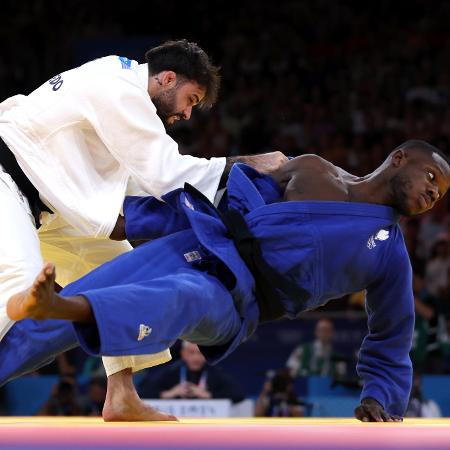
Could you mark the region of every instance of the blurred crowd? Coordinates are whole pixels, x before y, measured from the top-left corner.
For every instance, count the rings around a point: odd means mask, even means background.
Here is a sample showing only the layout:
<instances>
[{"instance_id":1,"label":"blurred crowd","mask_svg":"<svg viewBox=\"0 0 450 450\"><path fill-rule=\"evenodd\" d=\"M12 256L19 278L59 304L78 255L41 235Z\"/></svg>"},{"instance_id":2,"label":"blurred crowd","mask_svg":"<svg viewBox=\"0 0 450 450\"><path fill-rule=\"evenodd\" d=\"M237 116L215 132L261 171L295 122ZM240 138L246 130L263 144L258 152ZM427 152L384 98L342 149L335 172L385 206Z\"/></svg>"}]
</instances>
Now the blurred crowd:
<instances>
[{"instance_id":1,"label":"blurred crowd","mask_svg":"<svg viewBox=\"0 0 450 450\"><path fill-rule=\"evenodd\" d=\"M213 5L205 0L190 2L141 1L133 0L112 6L111 2L75 0L60 2L3 0L1 6L4 19L0 30L3 51L0 57L0 98L29 92L52 76L79 63L78 43L91 40L97 46L105 39L127 40L134 38L151 41L185 37L198 42L222 68L222 87L218 104L209 112L195 112L191 121L177 124L170 132L179 143L181 152L206 157L254 153L277 149L290 156L317 153L353 173L363 175L371 171L398 145L407 139L424 139L450 154L450 32L448 26L450 3L443 0L425 3L417 0L393 3L389 0L362 2L328 0L268 2L244 0L239 2L218 0ZM450 195L444 200L429 213L402 223L414 271L414 285L417 319L412 355L417 373L449 373L450 341L448 335L450 319ZM302 371L295 351L304 356L305 349L296 348L287 365L290 371ZM364 292L349 298L346 307L363 309ZM105 387L94 378L92 389L95 399ZM66 379L59 388L64 395L74 391ZM91 413L101 410L98 400L92 400L91 409L83 407ZM66 377L68 364L60 359L58 368ZM97 374L92 367L87 372Z\"/></svg>"}]
</instances>

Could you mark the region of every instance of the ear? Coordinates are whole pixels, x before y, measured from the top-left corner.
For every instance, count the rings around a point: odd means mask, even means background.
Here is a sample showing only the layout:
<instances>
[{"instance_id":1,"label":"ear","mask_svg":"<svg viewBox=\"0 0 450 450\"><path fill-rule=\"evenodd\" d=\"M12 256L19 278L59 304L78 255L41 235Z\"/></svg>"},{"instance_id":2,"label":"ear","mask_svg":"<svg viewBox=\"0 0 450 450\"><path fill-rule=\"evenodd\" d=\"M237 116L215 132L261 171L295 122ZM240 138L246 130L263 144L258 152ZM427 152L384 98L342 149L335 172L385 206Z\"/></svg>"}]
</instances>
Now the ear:
<instances>
[{"instance_id":1,"label":"ear","mask_svg":"<svg viewBox=\"0 0 450 450\"><path fill-rule=\"evenodd\" d=\"M391 164L393 167L398 168L407 163L407 155L405 151L401 149L399 149L394 152L391 157Z\"/></svg>"},{"instance_id":2,"label":"ear","mask_svg":"<svg viewBox=\"0 0 450 450\"><path fill-rule=\"evenodd\" d=\"M177 77L176 73L173 71L163 71L158 74L158 78L161 83L162 87L172 87L176 85Z\"/></svg>"}]
</instances>

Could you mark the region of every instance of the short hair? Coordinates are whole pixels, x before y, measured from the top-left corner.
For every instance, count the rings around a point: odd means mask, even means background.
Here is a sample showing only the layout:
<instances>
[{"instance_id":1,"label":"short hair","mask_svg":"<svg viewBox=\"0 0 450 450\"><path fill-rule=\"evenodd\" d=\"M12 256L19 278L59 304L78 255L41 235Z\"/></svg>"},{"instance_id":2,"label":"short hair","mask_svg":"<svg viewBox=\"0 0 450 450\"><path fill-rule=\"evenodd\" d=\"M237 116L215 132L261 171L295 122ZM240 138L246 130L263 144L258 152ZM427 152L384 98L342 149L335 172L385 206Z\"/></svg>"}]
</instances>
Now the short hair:
<instances>
[{"instance_id":1,"label":"short hair","mask_svg":"<svg viewBox=\"0 0 450 450\"><path fill-rule=\"evenodd\" d=\"M219 67L213 65L208 55L196 43L183 40L177 40L167 41L160 45L151 49L145 53L145 58L148 64L149 76L157 74L163 71L170 70L174 72L187 80L196 82L206 90L205 96L199 104L200 108L211 107L216 102L220 85Z\"/></svg>"},{"instance_id":2,"label":"short hair","mask_svg":"<svg viewBox=\"0 0 450 450\"><path fill-rule=\"evenodd\" d=\"M412 139L406 141L396 148L394 149L392 153L399 150L405 150L405 151L414 149L423 152L432 153L436 153L440 155L444 159L449 166L450 162L449 156L444 153L444 152L433 145L425 141L416 139Z\"/></svg>"}]
</instances>

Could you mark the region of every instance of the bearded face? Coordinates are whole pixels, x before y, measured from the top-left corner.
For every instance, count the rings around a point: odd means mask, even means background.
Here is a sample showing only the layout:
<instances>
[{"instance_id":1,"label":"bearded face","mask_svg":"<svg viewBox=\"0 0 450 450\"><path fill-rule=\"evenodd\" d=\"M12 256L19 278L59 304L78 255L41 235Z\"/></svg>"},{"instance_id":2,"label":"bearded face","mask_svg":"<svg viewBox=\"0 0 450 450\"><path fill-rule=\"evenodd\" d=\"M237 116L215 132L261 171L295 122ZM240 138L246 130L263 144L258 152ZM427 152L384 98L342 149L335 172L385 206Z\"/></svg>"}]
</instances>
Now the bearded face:
<instances>
[{"instance_id":1,"label":"bearded face","mask_svg":"<svg viewBox=\"0 0 450 450\"><path fill-rule=\"evenodd\" d=\"M157 114L166 125L172 125L175 121L182 120L190 120L192 109L202 101L206 93L206 89L202 87L196 82L184 79L180 76L174 84L170 82L175 80L169 80L169 83L160 82L158 87L151 97L153 102L157 109Z\"/></svg>"},{"instance_id":2,"label":"bearded face","mask_svg":"<svg viewBox=\"0 0 450 450\"><path fill-rule=\"evenodd\" d=\"M157 114L166 125L172 125L176 120L180 120L184 117L182 113L176 110L177 98L177 86L159 92L153 96L152 100L157 110Z\"/></svg>"},{"instance_id":3,"label":"bearded face","mask_svg":"<svg viewBox=\"0 0 450 450\"><path fill-rule=\"evenodd\" d=\"M433 208L436 202L442 198L448 190L450 182L450 169L448 164L439 154L428 152L416 152L416 154L412 154L398 169L397 173L390 179L390 189L394 207L403 215L409 216L423 213Z\"/></svg>"}]
</instances>

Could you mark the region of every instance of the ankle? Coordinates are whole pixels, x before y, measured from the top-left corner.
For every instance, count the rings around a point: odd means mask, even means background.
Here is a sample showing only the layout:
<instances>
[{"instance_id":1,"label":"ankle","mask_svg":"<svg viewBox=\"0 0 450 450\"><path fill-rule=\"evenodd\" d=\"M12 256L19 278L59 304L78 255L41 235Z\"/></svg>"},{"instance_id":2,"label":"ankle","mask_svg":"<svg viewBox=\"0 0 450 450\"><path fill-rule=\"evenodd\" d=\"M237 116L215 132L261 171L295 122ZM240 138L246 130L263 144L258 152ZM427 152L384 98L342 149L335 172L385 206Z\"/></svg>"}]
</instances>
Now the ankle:
<instances>
[{"instance_id":1,"label":"ankle","mask_svg":"<svg viewBox=\"0 0 450 450\"><path fill-rule=\"evenodd\" d=\"M117 392L135 390L132 374L132 368L127 368L108 376L107 383L108 391L113 390Z\"/></svg>"}]
</instances>

